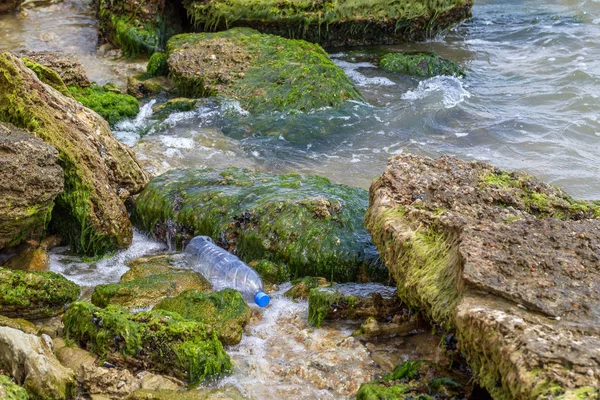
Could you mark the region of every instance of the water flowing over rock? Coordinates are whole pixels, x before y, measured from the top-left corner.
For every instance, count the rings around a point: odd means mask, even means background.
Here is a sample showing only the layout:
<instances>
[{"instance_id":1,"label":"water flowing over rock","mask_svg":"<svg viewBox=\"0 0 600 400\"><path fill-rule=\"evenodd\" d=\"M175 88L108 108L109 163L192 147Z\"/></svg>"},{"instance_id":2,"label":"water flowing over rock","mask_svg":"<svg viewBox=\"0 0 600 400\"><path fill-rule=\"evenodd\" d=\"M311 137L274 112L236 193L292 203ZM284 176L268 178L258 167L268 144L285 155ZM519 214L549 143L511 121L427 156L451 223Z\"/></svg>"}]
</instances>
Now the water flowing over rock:
<instances>
[{"instance_id":1,"label":"water flowing over rock","mask_svg":"<svg viewBox=\"0 0 600 400\"><path fill-rule=\"evenodd\" d=\"M584 398L598 398L597 388L600 383L600 262L600 203L573 199L562 191L521 172L507 173L482 162L465 162L452 157L430 158L402 154L391 159L383 175L372 183L366 224L397 284L399 296L409 305L424 308L431 318L446 328L455 329L461 349L482 385L497 399Z\"/></svg>"},{"instance_id":2,"label":"water flowing over rock","mask_svg":"<svg viewBox=\"0 0 600 400\"><path fill-rule=\"evenodd\" d=\"M7 123L0 123L0 248L7 246L14 246L25 240L32 238L40 240L50 219L55 197L63 191L63 172L58 163L58 152L51 146L36 138L32 135Z\"/></svg>"},{"instance_id":3,"label":"water flowing over rock","mask_svg":"<svg viewBox=\"0 0 600 400\"><path fill-rule=\"evenodd\" d=\"M60 164L64 171L65 191L57 197L52 217L51 226L62 233L76 251L88 254L101 254L107 251L128 246L131 242L133 232L123 201L141 190L147 181L147 176L138 163L132 151L114 138L107 123L97 114L45 84L16 57L4 52L0 57L0 121L10 122L21 128L26 129L58 150Z\"/></svg>"},{"instance_id":4,"label":"water flowing over rock","mask_svg":"<svg viewBox=\"0 0 600 400\"><path fill-rule=\"evenodd\" d=\"M52 348L52 341L46 334L41 337L24 333L19 330L7 327L0 327L0 368L12 376L18 384L21 384L34 399L54 399L59 400L71 398L71 392L75 384L74 374L72 370L63 367L53 353Z\"/></svg>"},{"instance_id":5,"label":"water flowing over rock","mask_svg":"<svg viewBox=\"0 0 600 400\"><path fill-rule=\"evenodd\" d=\"M212 33L183 34L172 37L167 44L168 66L175 83L182 94L192 97L226 96L238 100L245 110L255 113L270 111L283 111L298 110L306 112L315 109L335 106L346 100L362 101L363 97L341 68L335 65L326 53L319 45L297 40L291 40L272 35L266 35L249 28L236 28L224 32Z\"/></svg>"},{"instance_id":6,"label":"water flowing over rock","mask_svg":"<svg viewBox=\"0 0 600 400\"><path fill-rule=\"evenodd\" d=\"M174 242L179 246L196 235L210 235L220 246L233 251L244 261L267 260L285 263L294 276L323 276L340 282L357 281L386 281L388 276L364 226L363 218L367 203L367 192L363 189L334 184L319 176L277 175L235 168L222 170L173 170L153 179L136 201L132 216L139 228L152 233L159 239Z\"/></svg>"},{"instance_id":7,"label":"water flowing over rock","mask_svg":"<svg viewBox=\"0 0 600 400\"><path fill-rule=\"evenodd\" d=\"M470 16L472 0L446 0L433 2L397 0L389 1L377 0L357 1L317 2L306 0L290 2L281 2L270 0L251 1L247 0L185 0L184 5L192 22L199 30L216 31L238 26L255 28L260 31L280 35L286 37L302 39L328 46L362 45L371 44L388 44L418 40L424 40Z\"/></svg>"}]
</instances>

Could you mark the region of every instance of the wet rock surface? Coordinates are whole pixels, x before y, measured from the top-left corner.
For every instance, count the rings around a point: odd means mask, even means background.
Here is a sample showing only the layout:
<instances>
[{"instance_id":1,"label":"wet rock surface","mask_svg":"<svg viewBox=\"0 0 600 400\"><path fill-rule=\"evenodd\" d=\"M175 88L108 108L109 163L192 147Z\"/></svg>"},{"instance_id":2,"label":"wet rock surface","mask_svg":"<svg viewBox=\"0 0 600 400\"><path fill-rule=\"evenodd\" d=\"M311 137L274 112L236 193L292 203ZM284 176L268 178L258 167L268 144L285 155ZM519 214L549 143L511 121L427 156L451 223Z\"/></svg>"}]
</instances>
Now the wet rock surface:
<instances>
[{"instance_id":1,"label":"wet rock surface","mask_svg":"<svg viewBox=\"0 0 600 400\"><path fill-rule=\"evenodd\" d=\"M44 66L56 72L66 86L71 86L86 87L91 86L91 82L87 75L83 66L74 55L66 53L62 51L28 51L16 54L21 58L25 57L36 63Z\"/></svg>"},{"instance_id":2,"label":"wet rock surface","mask_svg":"<svg viewBox=\"0 0 600 400\"><path fill-rule=\"evenodd\" d=\"M9 327L0 327L0 367L15 379L16 383L22 385L33 398L49 398L61 400L70 398L75 382L73 371L62 366L52 351L52 340L47 336L38 337Z\"/></svg>"},{"instance_id":3,"label":"wet rock surface","mask_svg":"<svg viewBox=\"0 0 600 400\"><path fill-rule=\"evenodd\" d=\"M343 71L330 60L326 52L318 45L302 41L291 40L272 35L266 35L254 30L245 28L236 28L224 32L212 33L184 34L175 36L167 42L168 67L177 87L184 96L195 97L224 96L238 100L242 108L253 113L297 110L307 112L314 109L336 106L346 100L363 100L362 95Z\"/></svg>"},{"instance_id":4,"label":"wet rock surface","mask_svg":"<svg viewBox=\"0 0 600 400\"><path fill-rule=\"evenodd\" d=\"M597 398L600 375L600 314L597 307L600 299L599 261L600 235L599 206L597 202L575 200L560 190L523 173L507 173L482 162L466 162L448 156L435 160L425 157L403 155L392 158L383 175L372 184L370 204L366 224L397 283L399 296L409 305L423 307L434 321L456 331L462 351L482 384L496 398L538 398L583 395Z\"/></svg>"},{"instance_id":5,"label":"wet rock surface","mask_svg":"<svg viewBox=\"0 0 600 400\"><path fill-rule=\"evenodd\" d=\"M58 163L58 153L53 147L30 134L8 123L0 123L0 248L17 245L22 241L32 238L40 239L44 232L54 205L54 200L63 190L64 183L62 170Z\"/></svg>"},{"instance_id":6,"label":"wet rock surface","mask_svg":"<svg viewBox=\"0 0 600 400\"><path fill-rule=\"evenodd\" d=\"M269 260L286 264L291 274L297 276L325 276L338 281L383 281L387 279L387 271L381 263L368 234L364 228L363 217L367 204L366 191L343 185L331 184L327 179L315 176L276 175L234 168L222 170L173 170L154 179L137 199L132 216L139 228L152 233L160 240L173 240L179 247L194 236L203 235L211 236L220 246L233 252L247 263L257 260Z\"/></svg>"},{"instance_id":7,"label":"wet rock surface","mask_svg":"<svg viewBox=\"0 0 600 400\"><path fill-rule=\"evenodd\" d=\"M113 137L108 124L95 113L41 82L35 73L28 69L19 58L4 52L0 57L0 120L14 123L58 149L60 164L64 171L66 191L57 197L50 226L61 232L76 251L93 255L128 246L131 242L132 230L124 204L125 200L140 190L148 179L131 151Z\"/></svg>"}]
</instances>

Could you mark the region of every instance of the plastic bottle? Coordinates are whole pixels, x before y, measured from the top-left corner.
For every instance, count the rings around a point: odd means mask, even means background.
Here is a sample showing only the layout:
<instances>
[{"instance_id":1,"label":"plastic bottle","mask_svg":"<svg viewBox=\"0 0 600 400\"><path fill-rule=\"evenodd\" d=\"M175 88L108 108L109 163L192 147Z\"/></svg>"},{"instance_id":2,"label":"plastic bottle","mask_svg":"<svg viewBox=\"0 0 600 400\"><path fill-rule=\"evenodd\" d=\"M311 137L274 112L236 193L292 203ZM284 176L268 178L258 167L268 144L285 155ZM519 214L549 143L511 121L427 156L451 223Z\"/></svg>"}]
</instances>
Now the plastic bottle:
<instances>
[{"instance_id":1,"label":"plastic bottle","mask_svg":"<svg viewBox=\"0 0 600 400\"><path fill-rule=\"evenodd\" d=\"M192 268L204 276L213 286L214 290L220 290L226 288L232 288L239 291L247 302L254 302L261 307L266 307L270 301L270 297L265 293L262 280L256 272L236 256L217 246L209 236L197 236L192 239L185 249L186 256L189 264Z\"/></svg>"}]
</instances>

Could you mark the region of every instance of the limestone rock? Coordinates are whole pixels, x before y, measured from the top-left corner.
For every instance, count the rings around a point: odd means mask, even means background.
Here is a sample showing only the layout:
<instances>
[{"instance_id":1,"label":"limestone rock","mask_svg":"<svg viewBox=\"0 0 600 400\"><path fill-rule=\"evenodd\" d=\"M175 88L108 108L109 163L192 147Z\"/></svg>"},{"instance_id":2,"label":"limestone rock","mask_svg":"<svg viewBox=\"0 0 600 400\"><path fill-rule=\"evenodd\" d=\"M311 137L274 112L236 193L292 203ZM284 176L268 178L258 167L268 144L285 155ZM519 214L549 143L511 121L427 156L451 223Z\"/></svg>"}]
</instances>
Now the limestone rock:
<instances>
[{"instance_id":1,"label":"limestone rock","mask_svg":"<svg viewBox=\"0 0 600 400\"><path fill-rule=\"evenodd\" d=\"M0 326L4 326L20 330L25 333L37 335L38 331L36 325L31 322L21 318L10 318L0 315Z\"/></svg>"},{"instance_id":2,"label":"limestone rock","mask_svg":"<svg viewBox=\"0 0 600 400\"><path fill-rule=\"evenodd\" d=\"M35 249L27 250L10 258L3 266L13 269L27 271L32 271L43 272L48 270L50 261L48 253L43 248L37 248Z\"/></svg>"},{"instance_id":3,"label":"limestone rock","mask_svg":"<svg viewBox=\"0 0 600 400\"><path fill-rule=\"evenodd\" d=\"M21 241L31 238L40 239L49 221L55 198L63 191L63 172L58 163L58 152L51 146L36 138L32 135L10 124L0 122L0 248L17 245Z\"/></svg>"},{"instance_id":4,"label":"limestone rock","mask_svg":"<svg viewBox=\"0 0 600 400\"><path fill-rule=\"evenodd\" d=\"M51 225L62 234L76 251L92 255L129 246L133 233L124 204L125 200L142 189L147 181L147 176L138 163L132 151L114 138L107 123L97 114L45 84L14 55L3 53L0 57L0 121L8 121L32 133L55 147L59 154L59 163L64 171L66 191L56 198Z\"/></svg>"},{"instance_id":5,"label":"limestone rock","mask_svg":"<svg viewBox=\"0 0 600 400\"><path fill-rule=\"evenodd\" d=\"M24 333L16 329L5 327L0 327L0 367L14 378L17 383L22 385L33 398L68 399L75 383L73 370L63 367L53 354L51 346L52 340L48 337L40 337Z\"/></svg>"},{"instance_id":6,"label":"limestone rock","mask_svg":"<svg viewBox=\"0 0 600 400\"><path fill-rule=\"evenodd\" d=\"M66 53L63 51L28 51L17 54L21 57L25 57L56 72L66 86L88 87L92 84L87 75L83 66L74 55Z\"/></svg>"},{"instance_id":7,"label":"limestone rock","mask_svg":"<svg viewBox=\"0 0 600 400\"><path fill-rule=\"evenodd\" d=\"M508 173L483 162L466 162L448 156L436 159L401 154L391 159L383 175L372 183L366 224L397 284L399 295L408 305L424 309L432 319L449 329L455 329L460 346L476 376L495 399L584 398L599 398L596 389L600 384L600 319L596 305L600 303L600 271L599 267L600 230L600 203L573 199L562 191L521 172Z\"/></svg>"}]
</instances>

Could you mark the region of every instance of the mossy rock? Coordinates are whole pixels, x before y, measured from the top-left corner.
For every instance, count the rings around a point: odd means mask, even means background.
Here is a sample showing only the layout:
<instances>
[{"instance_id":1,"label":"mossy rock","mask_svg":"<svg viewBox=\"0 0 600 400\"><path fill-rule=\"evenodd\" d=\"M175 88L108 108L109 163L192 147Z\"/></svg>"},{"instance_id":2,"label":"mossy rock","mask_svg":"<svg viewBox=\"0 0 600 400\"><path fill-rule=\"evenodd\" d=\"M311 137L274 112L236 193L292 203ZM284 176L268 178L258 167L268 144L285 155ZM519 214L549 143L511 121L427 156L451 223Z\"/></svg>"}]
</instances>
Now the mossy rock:
<instances>
[{"instance_id":1,"label":"mossy rock","mask_svg":"<svg viewBox=\"0 0 600 400\"><path fill-rule=\"evenodd\" d=\"M65 305L76 300L81 292L79 286L60 275L52 272L30 272L0 268L0 315L30 319L44 318L54 316L63 312Z\"/></svg>"},{"instance_id":2,"label":"mossy rock","mask_svg":"<svg viewBox=\"0 0 600 400\"><path fill-rule=\"evenodd\" d=\"M23 57L22 59L25 65L35 73L42 82L47 84L57 90L62 94L68 97L72 97L71 93L60 77L57 72L43 65L37 63L26 57Z\"/></svg>"},{"instance_id":3,"label":"mossy rock","mask_svg":"<svg viewBox=\"0 0 600 400\"><path fill-rule=\"evenodd\" d=\"M133 0L105 0L97 2L101 36L124 51L128 56L135 56L139 54L150 54L163 50L167 39L182 29L178 7L164 0L149 0L141 4Z\"/></svg>"},{"instance_id":4,"label":"mossy rock","mask_svg":"<svg viewBox=\"0 0 600 400\"><path fill-rule=\"evenodd\" d=\"M319 328L324 320L362 320L372 317L383 320L405 311L405 307L397 297L395 288L373 283L365 284L346 283L348 284L338 284L328 287L318 287L311 290L309 296L308 323Z\"/></svg>"},{"instance_id":5,"label":"mossy rock","mask_svg":"<svg viewBox=\"0 0 600 400\"><path fill-rule=\"evenodd\" d=\"M339 282L357 281L384 281L388 277L386 268L381 263L363 223L368 198L366 190L331 183L325 178L316 176L276 175L236 168L221 170L172 170L154 179L137 199L132 216L139 228L152 233L159 239L173 238L180 249L186 240L199 235L211 236L222 247L233 250L243 261L266 260L287 265L292 276L324 276Z\"/></svg>"},{"instance_id":6,"label":"mossy rock","mask_svg":"<svg viewBox=\"0 0 600 400\"><path fill-rule=\"evenodd\" d=\"M31 322L21 318L10 318L0 315L0 326L4 326L20 330L25 333L30 334L34 334L34 335L38 333L38 329L36 325Z\"/></svg>"},{"instance_id":7,"label":"mossy rock","mask_svg":"<svg viewBox=\"0 0 600 400\"><path fill-rule=\"evenodd\" d=\"M103 117L110 125L114 125L122 119L134 117L139 113L139 104L136 98L130 95L121 93L110 86L105 85L104 87L95 84L84 88L72 86L68 88L72 96L86 107L92 109Z\"/></svg>"},{"instance_id":8,"label":"mossy rock","mask_svg":"<svg viewBox=\"0 0 600 400\"><path fill-rule=\"evenodd\" d=\"M309 276L305 277L299 278L292 281L293 286L288 290L284 294L284 296L294 300L303 300L308 299L311 290L315 288L331 286L334 283L329 283L325 278L319 277L312 277Z\"/></svg>"},{"instance_id":9,"label":"mossy rock","mask_svg":"<svg viewBox=\"0 0 600 400\"><path fill-rule=\"evenodd\" d=\"M196 290L188 290L175 297L165 299L154 307L155 310L164 310L178 313L184 317L211 326L216 332L219 339L223 344L230 345L236 344L241 341L244 326L249 322L252 313L250 307L247 305L242 296L238 291L231 289L226 289L218 292L206 294Z\"/></svg>"},{"instance_id":10,"label":"mossy rock","mask_svg":"<svg viewBox=\"0 0 600 400\"><path fill-rule=\"evenodd\" d=\"M356 395L356 400L459 400L464 398L471 392L472 388L465 376L425 361L417 361L411 360L400 364L390 373L377 380L362 384Z\"/></svg>"},{"instance_id":11,"label":"mossy rock","mask_svg":"<svg viewBox=\"0 0 600 400\"><path fill-rule=\"evenodd\" d=\"M446 29L471 15L472 0L441 0L433 2L417 0L374 0L364 1L352 0L332 2L315 2L311 0L299 0L292 2L283 2L275 0L254 1L250 0L184 0L184 5L193 24L201 31L216 31L238 26L249 27L265 32L292 38L302 39L328 46L387 44L429 39L442 30Z\"/></svg>"},{"instance_id":12,"label":"mossy rock","mask_svg":"<svg viewBox=\"0 0 600 400\"><path fill-rule=\"evenodd\" d=\"M161 254L159 255L145 256L134 259L128 262L127 265L130 269L121 276L120 281L125 282L154 275L177 272L179 272L187 266L187 262L183 254Z\"/></svg>"},{"instance_id":13,"label":"mossy rock","mask_svg":"<svg viewBox=\"0 0 600 400\"><path fill-rule=\"evenodd\" d=\"M133 232L124 203L127 198L140 191L147 181L147 177L130 149L114 138L106 121L79 103L42 84L35 73L25 66L20 59L9 53L1 53L0 58L0 121L11 123L17 127L26 130L58 150L58 163L64 172L64 192L56 197L49 228L60 233L77 252L89 255L96 255L127 246L131 243Z\"/></svg>"},{"instance_id":14,"label":"mossy rock","mask_svg":"<svg viewBox=\"0 0 600 400\"><path fill-rule=\"evenodd\" d=\"M268 260L252 261L249 264L259 275L265 284L278 284L286 282L290 280L290 273L288 268L286 264L280 263L276 263Z\"/></svg>"},{"instance_id":15,"label":"mossy rock","mask_svg":"<svg viewBox=\"0 0 600 400\"><path fill-rule=\"evenodd\" d=\"M26 390L20 386L14 383L8 376L4 375L0 375L0 399L7 400L28 400L29 398Z\"/></svg>"},{"instance_id":16,"label":"mossy rock","mask_svg":"<svg viewBox=\"0 0 600 400\"><path fill-rule=\"evenodd\" d=\"M127 80L127 93L137 99L140 99L153 96L152 97L167 93L170 90L163 86L163 81L156 77L152 77L147 74L138 74L140 75L129 76Z\"/></svg>"},{"instance_id":17,"label":"mossy rock","mask_svg":"<svg viewBox=\"0 0 600 400\"><path fill-rule=\"evenodd\" d=\"M390 53L385 55L380 61L379 65L384 71L395 73L400 73L422 77L431 77L441 75L465 76L464 70L455 62L445 59L434 53L418 52L412 53Z\"/></svg>"},{"instance_id":18,"label":"mossy rock","mask_svg":"<svg viewBox=\"0 0 600 400\"><path fill-rule=\"evenodd\" d=\"M228 387L216 389L212 388L204 388L200 387L185 391L157 390L151 390L141 389L137 390L127 397L126 400L216 400L220 399L227 400L243 400L248 399L239 390L233 387Z\"/></svg>"},{"instance_id":19,"label":"mossy rock","mask_svg":"<svg viewBox=\"0 0 600 400\"><path fill-rule=\"evenodd\" d=\"M168 75L169 71L168 64L168 57L165 53L159 52L155 52L150 58L147 64L146 72L149 77L160 76L164 76Z\"/></svg>"},{"instance_id":20,"label":"mossy rock","mask_svg":"<svg viewBox=\"0 0 600 400\"><path fill-rule=\"evenodd\" d=\"M104 309L96 307L90 303L76 302L69 307L63 318L66 339L73 340L102 358L119 366L141 368L187 380L191 384L199 383L206 378L230 371L232 367L231 361L214 331L207 325L186 319L177 314L164 311L151 311L132 314L119 306L109 306Z\"/></svg>"},{"instance_id":21,"label":"mossy rock","mask_svg":"<svg viewBox=\"0 0 600 400\"><path fill-rule=\"evenodd\" d=\"M326 52L318 45L299 40L291 40L272 35L261 34L251 29L237 28L223 32L213 33L183 34L172 37L167 44L169 70L178 88L183 95L190 97L224 96L238 100L242 108L253 113L297 110L306 112L318 108L335 106L346 100L362 101L363 97L341 68L335 65L329 58Z\"/></svg>"},{"instance_id":22,"label":"mossy rock","mask_svg":"<svg viewBox=\"0 0 600 400\"><path fill-rule=\"evenodd\" d=\"M96 286L91 298L91 302L95 305L101 307L105 307L110 304L122 306L129 309L146 308L154 305L171 296L176 296L186 290L191 289L196 289L205 291L210 290L211 286L209 282L196 272L189 270L174 271L171 271L116 283L104 284Z\"/></svg>"}]
</instances>

